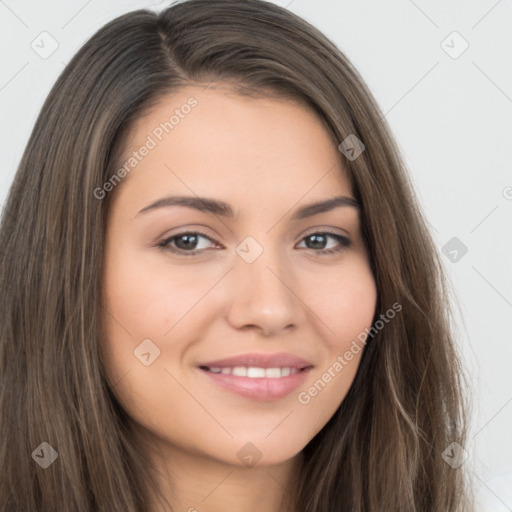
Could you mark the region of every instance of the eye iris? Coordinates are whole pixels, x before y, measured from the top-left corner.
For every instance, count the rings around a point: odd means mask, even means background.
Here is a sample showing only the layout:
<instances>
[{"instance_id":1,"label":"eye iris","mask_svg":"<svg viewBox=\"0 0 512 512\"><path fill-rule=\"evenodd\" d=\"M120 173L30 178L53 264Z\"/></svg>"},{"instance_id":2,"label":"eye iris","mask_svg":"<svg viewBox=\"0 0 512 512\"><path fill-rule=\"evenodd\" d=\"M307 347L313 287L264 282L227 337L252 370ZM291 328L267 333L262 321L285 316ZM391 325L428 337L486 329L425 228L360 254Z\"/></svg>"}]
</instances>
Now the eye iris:
<instances>
[{"instance_id":1,"label":"eye iris","mask_svg":"<svg viewBox=\"0 0 512 512\"><path fill-rule=\"evenodd\" d=\"M175 239L175 245L180 249L194 249L197 244L198 240L198 236L194 234L184 234ZM181 245L180 241L185 241L185 243Z\"/></svg>"},{"instance_id":2,"label":"eye iris","mask_svg":"<svg viewBox=\"0 0 512 512\"><path fill-rule=\"evenodd\" d=\"M325 247L326 241L327 236L320 234L314 234L307 237L307 242L308 248L315 249L322 249ZM308 242L312 242L313 243L308 243Z\"/></svg>"}]
</instances>

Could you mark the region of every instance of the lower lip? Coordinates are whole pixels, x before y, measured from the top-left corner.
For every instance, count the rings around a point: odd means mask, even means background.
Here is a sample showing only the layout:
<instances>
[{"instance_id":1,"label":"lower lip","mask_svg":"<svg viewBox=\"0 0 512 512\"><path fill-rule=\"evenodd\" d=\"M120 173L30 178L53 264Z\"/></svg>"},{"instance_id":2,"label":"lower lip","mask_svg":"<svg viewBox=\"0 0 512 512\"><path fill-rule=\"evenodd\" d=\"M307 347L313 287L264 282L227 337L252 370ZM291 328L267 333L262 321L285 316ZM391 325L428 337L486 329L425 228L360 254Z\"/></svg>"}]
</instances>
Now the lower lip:
<instances>
[{"instance_id":1,"label":"lower lip","mask_svg":"<svg viewBox=\"0 0 512 512\"><path fill-rule=\"evenodd\" d=\"M198 369L216 384L230 391L245 397L262 401L276 400L285 397L299 387L304 381L311 368L311 366L303 370L285 377L275 378L254 378L235 376L231 374L213 373L202 369Z\"/></svg>"}]
</instances>

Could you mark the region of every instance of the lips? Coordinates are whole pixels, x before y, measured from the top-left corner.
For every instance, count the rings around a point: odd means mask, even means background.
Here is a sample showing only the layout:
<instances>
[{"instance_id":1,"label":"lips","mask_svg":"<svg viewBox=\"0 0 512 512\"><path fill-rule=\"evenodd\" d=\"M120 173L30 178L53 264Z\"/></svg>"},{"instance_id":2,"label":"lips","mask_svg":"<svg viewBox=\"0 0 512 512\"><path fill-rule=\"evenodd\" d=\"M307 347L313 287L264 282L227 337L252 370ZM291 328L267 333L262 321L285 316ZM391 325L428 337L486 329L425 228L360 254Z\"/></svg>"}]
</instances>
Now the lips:
<instances>
[{"instance_id":1,"label":"lips","mask_svg":"<svg viewBox=\"0 0 512 512\"><path fill-rule=\"evenodd\" d=\"M252 367L265 368L282 368L287 367L301 370L308 367L313 366L310 362L297 356L287 353L267 354L250 353L202 363L198 367L217 368Z\"/></svg>"},{"instance_id":2,"label":"lips","mask_svg":"<svg viewBox=\"0 0 512 512\"><path fill-rule=\"evenodd\" d=\"M271 354L260 354L252 353L228 358L200 363L198 367L202 374L221 387L244 397L259 400L274 400L285 397L300 385L305 379L307 374L314 366L305 359L287 353Z\"/></svg>"}]
</instances>

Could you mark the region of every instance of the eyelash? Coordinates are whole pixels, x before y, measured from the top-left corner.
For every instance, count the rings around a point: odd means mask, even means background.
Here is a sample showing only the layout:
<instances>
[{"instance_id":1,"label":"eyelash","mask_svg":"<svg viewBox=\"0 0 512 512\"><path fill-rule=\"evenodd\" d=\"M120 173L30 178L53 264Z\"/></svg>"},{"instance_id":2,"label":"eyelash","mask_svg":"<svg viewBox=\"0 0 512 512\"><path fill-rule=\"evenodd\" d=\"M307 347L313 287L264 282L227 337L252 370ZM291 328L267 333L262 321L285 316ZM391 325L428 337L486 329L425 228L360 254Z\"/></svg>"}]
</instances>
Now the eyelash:
<instances>
[{"instance_id":1,"label":"eyelash","mask_svg":"<svg viewBox=\"0 0 512 512\"><path fill-rule=\"evenodd\" d=\"M202 249L190 251L186 251L175 248L169 245L173 240L178 239L186 235L199 235L217 244L219 243L209 236L199 231L187 231L172 236L164 240L158 244L159 248L166 251L170 251L176 254L186 256L193 256L206 250ZM352 243L350 239L337 233L332 232L328 230L314 232L305 236L300 242L314 235L327 235L335 239L339 242L339 248L318 250L310 249L318 255L328 255L338 253L343 251L350 247Z\"/></svg>"}]
</instances>

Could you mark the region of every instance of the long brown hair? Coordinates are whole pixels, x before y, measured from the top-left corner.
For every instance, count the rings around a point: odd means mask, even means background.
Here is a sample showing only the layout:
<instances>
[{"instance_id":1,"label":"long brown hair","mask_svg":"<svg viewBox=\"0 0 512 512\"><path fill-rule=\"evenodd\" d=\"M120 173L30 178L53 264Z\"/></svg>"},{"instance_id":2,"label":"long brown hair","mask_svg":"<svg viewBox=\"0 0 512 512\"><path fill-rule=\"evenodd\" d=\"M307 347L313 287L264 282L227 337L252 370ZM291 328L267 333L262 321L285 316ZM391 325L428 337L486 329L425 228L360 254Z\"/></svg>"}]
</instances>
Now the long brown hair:
<instances>
[{"instance_id":1,"label":"long brown hair","mask_svg":"<svg viewBox=\"0 0 512 512\"><path fill-rule=\"evenodd\" d=\"M453 468L441 455L452 442L465 446L468 417L462 369L450 326L450 312L442 266L386 121L361 77L341 51L314 27L289 11L261 0L191 0L173 4L158 14L143 9L120 16L98 31L67 65L48 96L35 125L4 207L0 232L1 259L0 264L0 420L1 446L0 511L132 512L146 510L148 492L155 486L147 459L133 445L130 424L107 385L99 354L102 264L105 226L110 194L100 201L94 194L118 169L125 139L133 122L161 97L189 84L228 83L240 94L293 98L310 107L322 120L336 145L354 134L366 148L358 159L343 158L356 197L361 204L363 232L378 290L376 318L398 302L402 313L367 341L354 383L334 416L304 449L304 466L297 486L296 507L304 512L364 511L443 512L469 510L470 495L463 467ZM35 459L53 453L44 441L58 453L58 460L44 469Z\"/></svg>"}]
</instances>

